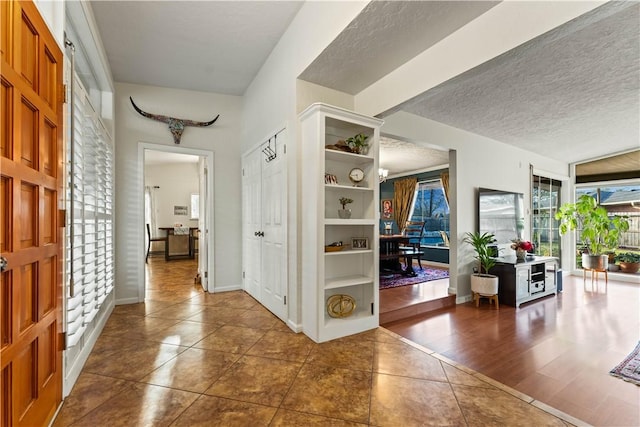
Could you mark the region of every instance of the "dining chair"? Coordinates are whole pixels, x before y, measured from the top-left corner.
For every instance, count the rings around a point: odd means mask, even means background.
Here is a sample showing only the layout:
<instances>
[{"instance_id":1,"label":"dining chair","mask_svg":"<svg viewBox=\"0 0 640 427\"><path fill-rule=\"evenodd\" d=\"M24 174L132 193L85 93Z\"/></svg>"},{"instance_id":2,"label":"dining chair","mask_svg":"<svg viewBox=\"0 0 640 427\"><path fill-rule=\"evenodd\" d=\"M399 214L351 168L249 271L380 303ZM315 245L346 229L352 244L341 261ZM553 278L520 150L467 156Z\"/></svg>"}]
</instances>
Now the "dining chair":
<instances>
[{"instance_id":1,"label":"dining chair","mask_svg":"<svg viewBox=\"0 0 640 427\"><path fill-rule=\"evenodd\" d=\"M401 246L399 250L411 250L415 252L422 253L421 244L422 238L424 233L425 223L424 221L407 221L405 226L404 235L409 238L407 246ZM417 256L419 266L422 271L421 260L421 255Z\"/></svg>"},{"instance_id":2,"label":"dining chair","mask_svg":"<svg viewBox=\"0 0 640 427\"><path fill-rule=\"evenodd\" d=\"M151 243L154 242L164 242L165 247L167 243L167 238L165 237L152 237L151 234L150 226L147 222L146 226L147 236L147 249L146 254L145 263L148 263L148 259L150 252Z\"/></svg>"}]
</instances>

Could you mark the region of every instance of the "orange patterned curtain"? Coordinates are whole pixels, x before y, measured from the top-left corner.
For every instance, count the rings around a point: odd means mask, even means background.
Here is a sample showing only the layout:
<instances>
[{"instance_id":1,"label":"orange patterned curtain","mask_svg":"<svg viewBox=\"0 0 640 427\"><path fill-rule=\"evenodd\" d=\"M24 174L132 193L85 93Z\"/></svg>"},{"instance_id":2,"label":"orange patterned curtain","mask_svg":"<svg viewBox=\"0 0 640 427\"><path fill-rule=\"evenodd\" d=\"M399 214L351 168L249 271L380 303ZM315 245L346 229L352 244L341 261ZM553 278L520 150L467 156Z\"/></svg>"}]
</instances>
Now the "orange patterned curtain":
<instances>
[{"instance_id":1,"label":"orange patterned curtain","mask_svg":"<svg viewBox=\"0 0 640 427\"><path fill-rule=\"evenodd\" d=\"M448 171L446 172L442 172L441 175L441 179L443 187L444 193L445 198L447 202L448 205L449 203L449 173Z\"/></svg>"},{"instance_id":2,"label":"orange patterned curtain","mask_svg":"<svg viewBox=\"0 0 640 427\"><path fill-rule=\"evenodd\" d=\"M394 219L402 234L406 226L412 206L417 183L417 178L413 177L394 181Z\"/></svg>"}]
</instances>

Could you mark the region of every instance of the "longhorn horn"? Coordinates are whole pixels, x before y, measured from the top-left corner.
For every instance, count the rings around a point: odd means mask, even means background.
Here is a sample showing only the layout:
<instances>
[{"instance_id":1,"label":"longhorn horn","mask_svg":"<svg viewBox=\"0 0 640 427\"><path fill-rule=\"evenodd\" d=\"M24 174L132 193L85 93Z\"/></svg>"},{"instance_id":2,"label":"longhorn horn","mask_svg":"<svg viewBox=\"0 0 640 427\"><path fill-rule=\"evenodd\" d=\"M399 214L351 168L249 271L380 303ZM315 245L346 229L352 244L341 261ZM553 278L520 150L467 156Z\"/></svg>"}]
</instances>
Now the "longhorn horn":
<instances>
[{"instance_id":1,"label":"longhorn horn","mask_svg":"<svg viewBox=\"0 0 640 427\"><path fill-rule=\"evenodd\" d=\"M174 139L174 144L179 144L185 126L189 126L204 127L209 126L216 122L219 117L219 113L212 121L204 122L180 119L167 116L148 113L142 110L136 105L130 96L130 100L135 110L140 114L145 117L165 123L167 123Z\"/></svg>"},{"instance_id":2,"label":"longhorn horn","mask_svg":"<svg viewBox=\"0 0 640 427\"><path fill-rule=\"evenodd\" d=\"M132 98L130 96L130 100L135 110L140 114L145 117L165 123L169 123L172 118L167 116L148 113L140 109L134 102Z\"/></svg>"},{"instance_id":3,"label":"longhorn horn","mask_svg":"<svg viewBox=\"0 0 640 427\"><path fill-rule=\"evenodd\" d=\"M204 127L209 126L216 122L219 117L219 113L213 120L207 122L203 122L190 120L183 120L184 125L187 126L191 126Z\"/></svg>"}]
</instances>

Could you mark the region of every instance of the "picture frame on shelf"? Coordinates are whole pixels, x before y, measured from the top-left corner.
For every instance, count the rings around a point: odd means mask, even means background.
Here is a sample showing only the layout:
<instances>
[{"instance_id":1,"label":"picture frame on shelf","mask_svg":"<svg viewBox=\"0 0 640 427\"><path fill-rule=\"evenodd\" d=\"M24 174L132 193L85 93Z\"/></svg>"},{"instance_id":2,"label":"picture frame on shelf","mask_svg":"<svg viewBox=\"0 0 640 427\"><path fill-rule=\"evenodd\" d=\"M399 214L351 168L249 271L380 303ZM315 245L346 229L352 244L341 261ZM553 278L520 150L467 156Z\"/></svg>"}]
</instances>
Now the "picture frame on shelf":
<instances>
[{"instance_id":1,"label":"picture frame on shelf","mask_svg":"<svg viewBox=\"0 0 640 427\"><path fill-rule=\"evenodd\" d=\"M353 237L352 239L352 243L351 245L353 250L369 249L369 245L368 238L364 237Z\"/></svg>"},{"instance_id":2,"label":"picture frame on shelf","mask_svg":"<svg viewBox=\"0 0 640 427\"><path fill-rule=\"evenodd\" d=\"M338 184L338 181L336 175L325 173L325 184L336 185Z\"/></svg>"}]
</instances>

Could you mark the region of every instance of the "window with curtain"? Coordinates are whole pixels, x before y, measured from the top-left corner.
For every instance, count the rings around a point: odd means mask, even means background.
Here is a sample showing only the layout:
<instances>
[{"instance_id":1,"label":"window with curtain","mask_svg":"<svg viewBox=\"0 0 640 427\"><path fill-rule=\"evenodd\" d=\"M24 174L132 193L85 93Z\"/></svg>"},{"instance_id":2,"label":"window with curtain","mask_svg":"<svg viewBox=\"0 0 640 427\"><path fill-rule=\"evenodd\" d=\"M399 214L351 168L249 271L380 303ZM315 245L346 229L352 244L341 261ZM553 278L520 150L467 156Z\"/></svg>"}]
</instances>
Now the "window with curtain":
<instances>
[{"instance_id":1,"label":"window with curtain","mask_svg":"<svg viewBox=\"0 0 640 427\"><path fill-rule=\"evenodd\" d=\"M535 246L535 254L543 256L552 256L561 259L559 225L559 221L555 219L555 215L561 203L560 199L561 181L534 175L533 177L532 200L533 213L532 218L532 239Z\"/></svg>"},{"instance_id":2,"label":"window with curtain","mask_svg":"<svg viewBox=\"0 0 640 427\"><path fill-rule=\"evenodd\" d=\"M440 233L442 231L449 235L449 207L445 195L441 179L434 179L418 182L414 199L413 207L410 216L411 221L425 221L425 232L421 244L426 245L444 245L445 243Z\"/></svg>"}]
</instances>

